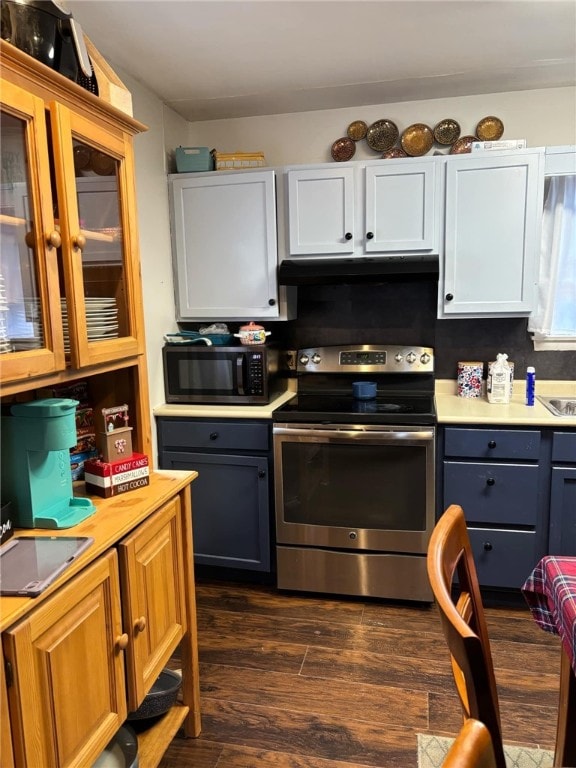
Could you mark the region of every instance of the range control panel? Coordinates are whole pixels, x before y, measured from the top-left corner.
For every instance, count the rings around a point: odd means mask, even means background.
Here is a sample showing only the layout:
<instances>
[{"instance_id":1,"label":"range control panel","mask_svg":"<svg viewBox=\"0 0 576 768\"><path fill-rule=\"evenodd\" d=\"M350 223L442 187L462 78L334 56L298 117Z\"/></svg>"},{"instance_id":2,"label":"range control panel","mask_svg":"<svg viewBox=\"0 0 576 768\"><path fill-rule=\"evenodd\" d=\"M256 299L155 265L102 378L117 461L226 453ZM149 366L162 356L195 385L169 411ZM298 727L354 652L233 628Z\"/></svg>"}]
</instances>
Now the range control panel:
<instances>
[{"instance_id":1,"label":"range control panel","mask_svg":"<svg viewBox=\"0 0 576 768\"><path fill-rule=\"evenodd\" d=\"M359 345L342 347L333 346L310 348L299 350L297 354L297 372L308 373L316 372L321 373L434 373L434 349L429 347L413 346L408 347L392 345L381 346L377 345Z\"/></svg>"}]
</instances>

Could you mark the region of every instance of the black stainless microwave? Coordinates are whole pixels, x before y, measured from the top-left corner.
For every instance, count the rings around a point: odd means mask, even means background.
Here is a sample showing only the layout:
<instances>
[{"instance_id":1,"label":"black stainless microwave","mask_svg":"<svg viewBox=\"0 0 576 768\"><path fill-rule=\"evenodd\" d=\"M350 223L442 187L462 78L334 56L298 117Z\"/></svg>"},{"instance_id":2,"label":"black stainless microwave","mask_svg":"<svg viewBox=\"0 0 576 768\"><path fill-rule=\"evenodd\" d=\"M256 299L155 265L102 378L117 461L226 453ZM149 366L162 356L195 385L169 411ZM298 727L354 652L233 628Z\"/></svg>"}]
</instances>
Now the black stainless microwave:
<instances>
[{"instance_id":1,"label":"black stainless microwave","mask_svg":"<svg viewBox=\"0 0 576 768\"><path fill-rule=\"evenodd\" d=\"M278 387L278 350L265 346L237 346L233 347L166 344L163 349L165 396L167 403L205 404L267 404Z\"/></svg>"}]
</instances>

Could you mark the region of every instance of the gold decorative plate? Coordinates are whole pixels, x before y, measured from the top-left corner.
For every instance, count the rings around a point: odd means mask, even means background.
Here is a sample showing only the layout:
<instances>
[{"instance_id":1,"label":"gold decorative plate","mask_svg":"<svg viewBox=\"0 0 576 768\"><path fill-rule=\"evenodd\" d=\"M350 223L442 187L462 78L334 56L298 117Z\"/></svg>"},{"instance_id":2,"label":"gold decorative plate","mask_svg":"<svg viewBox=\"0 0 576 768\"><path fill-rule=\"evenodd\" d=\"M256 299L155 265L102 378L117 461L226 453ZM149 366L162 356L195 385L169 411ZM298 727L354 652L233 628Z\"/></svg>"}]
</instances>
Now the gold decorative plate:
<instances>
[{"instance_id":1,"label":"gold decorative plate","mask_svg":"<svg viewBox=\"0 0 576 768\"><path fill-rule=\"evenodd\" d=\"M450 150L449 154L463 154L471 152L471 147L473 142L478 140L476 136L467 135L462 137L461 137L455 141Z\"/></svg>"},{"instance_id":2,"label":"gold decorative plate","mask_svg":"<svg viewBox=\"0 0 576 768\"><path fill-rule=\"evenodd\" d=\"M433 131L435 141L440 144L445 145L451 145L459 138L461 131L459 123L453 119L444 119L438 122Z\"/></svg>"},{"instance_id":3,"label":"gold decorative plate","mask_svg":"<svg viewBox=\"0 0 576 768\"><path fill-rule=\"evenodd\" d=\"M400 147L393 147L382 154L382 159L387 159L404 158L408 156L406 152Z\"/></svg>"},{"instance_id":4,"label":"gold decorative plate","mask_svg":"<svg viewBox=\"0 0 576 768\"><path fill-rule=\"evenodd\" d=\"M365 122L360 120L356 120L351 123L348 127L347 132L347 136L355 142L361 140L365 138L368 130L368 126Z\"/></svg>"},{"instance_id":5,"label":"gold decorative plate","mask_svg":"<svg viewBox=\"0 0 576 768\"><path fill-rule=\"evenodd\" d=\"M382 152L392 148L398 139L399 131L396 125L391 120L383 119L375 122L368 128L366 140L370 148L375 151Z\"/></svg>"},{"instance_id":6,"label":"gold decorative plate","mask_svg":"<svg viewBox=\"0 0 576 768\"><path fill-rule=\"evenodd\" d=\"M350 137L341 137L332 144L331 153L333 159L338 162L348 161L354 156L356 149L356 144Z\"/></svg>"},{"instance_id":7,"label":"gold decorative plate","mask_svg":"<svg viewBox=\"0 0 576 768\"><path fill-rule=\"evenodd\" d=\"M426 154L432 147L434 140L433 133L429 126L419 123L410 126L402 133L401 140L401 144L404 151L411 156L421 156Z\"/></svg>"},{"instance_id":8,"label":"gold decorative plate","mask_svg":"<svg viewBox=\"0 0 576 768\"><path fill-rule=\"evenodd\" d=\"M495 141L500 139L504 132L504 124L498 117L492 116L488 116L481 119L476 128L476 135L480 141Z\"/></svg>"}]
</instances>

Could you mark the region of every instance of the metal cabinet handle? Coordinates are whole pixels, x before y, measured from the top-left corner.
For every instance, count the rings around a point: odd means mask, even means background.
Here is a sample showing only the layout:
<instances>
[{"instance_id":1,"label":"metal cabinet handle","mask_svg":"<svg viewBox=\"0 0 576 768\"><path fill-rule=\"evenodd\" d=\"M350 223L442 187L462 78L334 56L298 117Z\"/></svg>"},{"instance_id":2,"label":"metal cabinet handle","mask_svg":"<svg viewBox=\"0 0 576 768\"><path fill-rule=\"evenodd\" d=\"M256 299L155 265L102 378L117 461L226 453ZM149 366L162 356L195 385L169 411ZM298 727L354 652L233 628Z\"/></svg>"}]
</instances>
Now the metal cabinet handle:
<instances>
[{"instance_id":1,"label":"metal cabinet handle","mask_svg":"<svg viewBox=\"0 0 576 768\"><path fill-rule=\"evenodd\" d=\"M345 235L345 239L349 241L350 240L351 240L353 236L352 233L348 232Z\"/></svg>"},{"instance_id":2,"label":"metal cabinet handle","mask_svg":"<svg viewBox=\"0 0 576 768\"><path fill-rule=\"evenodd\" d=\"M117 638L115 643L116 647L120 650L124 650L127 648L129 641L129 637L127 633L124 633Z\"/></svg>"},{"instance_id":3,"label":"metal cabinet handle","mask_svg":"<svg viewBox=\"0 0 576 768\"><path fill-rule=\"evenodd\" d=\"M374 238L374 234L371 232L367 232L366 237L366 239L370 240Z\"/></svg>"},{"instance_id":4,"label":"metal cabinet handle","mask_svg":"<svg viewBox=\"0 0 576 768\"><path fill-rule=\"evenodd\" d=\"M489 551L491 551L493 547L491 543L489 542L485 542L483 546L484 550L488 552Z\"/></svg>"},{"instance_id":5,"label":"metal cabinet handle","mask_svg":"<svg viewBox=\"0 0 576 768\"><path fill-rule=\"evenodd\" d=\"M134 625L134 629L139 632L143 632L145 629L147 624L145 616L140 616L136 621Z\"/></svg>"},{"instance_id":6,"label":"metal cabinet handle","mask_svg":"<svg viewBox=\"0 0 576 768\"><path fill-rule=\"evenodd\" d=\"M491 450L492 449L496 448L496 441L492 440L491 440L488 442L488 446Z\"/></svg>"},{"instance_id":7,"label":"metal cabinet handle","mask_svg":"<svg viewBox=\"0 0 576 768\"><path fill-rule=\"evenodd\" d=\"M218 439L219 435L219 433L217 432L211 432L209 436L210 440L212 440L213 441Z\"/></svg>"},{"instance_id":8,"label":"metal cabinet handle","mask_svg":"<svg viewBox=\"0 0 576 768\"><path fill-rule=\"evenodd\" d=\"M486 480L486 484L489 486L494 486L495 484L495 479L491 477L490 477Z\"/></svg>"},{"instance_id":9,"label":"metal cabinet handle","mask_svg":"<svg viewBox=\"0 0 576 768\"><path fill-rule=\"evenodd\" d=\"M446 301L452 301L454 297L452 293L447 293L445 297Z\"/></svg>"}]
</instances>

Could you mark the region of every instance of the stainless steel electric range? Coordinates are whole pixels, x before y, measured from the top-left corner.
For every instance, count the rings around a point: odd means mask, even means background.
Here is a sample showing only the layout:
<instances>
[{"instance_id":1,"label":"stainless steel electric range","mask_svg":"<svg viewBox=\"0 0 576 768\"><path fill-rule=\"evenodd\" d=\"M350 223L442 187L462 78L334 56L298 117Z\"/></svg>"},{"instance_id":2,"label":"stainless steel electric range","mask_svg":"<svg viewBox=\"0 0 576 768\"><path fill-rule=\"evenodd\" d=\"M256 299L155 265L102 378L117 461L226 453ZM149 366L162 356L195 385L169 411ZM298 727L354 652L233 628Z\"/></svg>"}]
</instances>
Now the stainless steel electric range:
<instances>
[{"instance_id":1,"label":"stainless steel electric range","mask_svg":"<svg viewBox=\"0 0 576 768\"><path fill-rule=\"evenodd\" d=\"M426 570L426 550L435 519L435 455L434 352L430 347L358 345L301 349L296 355L297 396L275 411L273 424L278 585L279 589L421 601L432 601ZM372 387L353 387L358 381L376 384L376 396L361 400L353 392Z\"/></svg>"}]
</instances>

